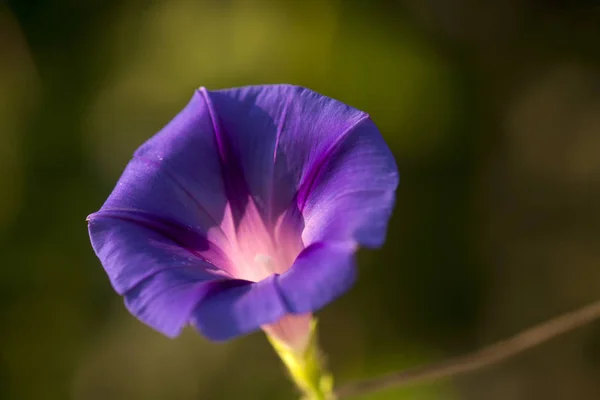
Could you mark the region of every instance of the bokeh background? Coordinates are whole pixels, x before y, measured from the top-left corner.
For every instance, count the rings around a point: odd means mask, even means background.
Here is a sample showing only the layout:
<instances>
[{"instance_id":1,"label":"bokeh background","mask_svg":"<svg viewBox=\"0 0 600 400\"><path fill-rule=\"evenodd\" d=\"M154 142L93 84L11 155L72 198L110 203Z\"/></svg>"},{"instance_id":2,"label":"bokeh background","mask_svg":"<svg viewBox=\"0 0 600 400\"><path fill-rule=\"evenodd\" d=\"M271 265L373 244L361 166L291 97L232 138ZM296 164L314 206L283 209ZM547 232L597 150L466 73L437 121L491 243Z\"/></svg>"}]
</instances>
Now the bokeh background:
<instances>
[{"instance_id":1,"label":"bokeh background","mask_svg":"<svg viewBox=\"0 0 600 400\"><path fill-rule=\"evenodd\" d=\"M200 84L212 89L248 84L288 82L305 86L370 112L395 154L401 171L401 185L387 243L381 251L360 252L361 277L353 291L321 312L321 340L339 384L469 351L600 297L600 2L570 0L396 0L189 0L150 1L132 0L11 0L0 3L0 400L146 400L295 399L295 394L277 358L260 332L225 344L210 343L189 329L178 340L165 339L130 316L108 282L88 243L85 217L100 207L135 148L177 114ZM363 397L374 400L408 399L423 400L600 400L600 324L594 324L484 371L466 377Z\"/></svg>"}]
</instances>

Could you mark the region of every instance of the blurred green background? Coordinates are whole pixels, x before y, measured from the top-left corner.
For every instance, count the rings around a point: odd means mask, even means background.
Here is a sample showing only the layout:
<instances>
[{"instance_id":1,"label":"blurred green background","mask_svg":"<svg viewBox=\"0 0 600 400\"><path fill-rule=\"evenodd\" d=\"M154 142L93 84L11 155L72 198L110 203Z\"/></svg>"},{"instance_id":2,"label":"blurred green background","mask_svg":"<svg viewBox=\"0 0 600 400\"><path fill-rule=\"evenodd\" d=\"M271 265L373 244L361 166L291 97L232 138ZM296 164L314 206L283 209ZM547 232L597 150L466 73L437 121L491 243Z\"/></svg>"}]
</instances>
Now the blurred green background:
<instances>
[{"instance_id":1,"label":"blurred green background","mask_svg":"<svg viewBox=\"0 0 600 400\"><path fill-rule=\"evenodd\" d=\"M361 276L354 290L321 312L321 340L338 383L437 360L474 349L600 297L600 5L597 1L437 0L271 0L142 1L138 0L11 0L0 4L0 399L17 400L146 400L295 399L295 394L276 356L260 332L222 345L210 343L189 329L178 340L165 339L130 316L112 289L88 242L85 217L100 207L135 148L172 118L200 85L213 89L249 84L286 82L306 86L369 112L394 150L401 172L401 185L387 243L381 251L360 252ZM374 400L461 400L600 399L600 325L596 324L560 338L495 367L470 376L363 397Z\"/></svg>"}]
</instances>

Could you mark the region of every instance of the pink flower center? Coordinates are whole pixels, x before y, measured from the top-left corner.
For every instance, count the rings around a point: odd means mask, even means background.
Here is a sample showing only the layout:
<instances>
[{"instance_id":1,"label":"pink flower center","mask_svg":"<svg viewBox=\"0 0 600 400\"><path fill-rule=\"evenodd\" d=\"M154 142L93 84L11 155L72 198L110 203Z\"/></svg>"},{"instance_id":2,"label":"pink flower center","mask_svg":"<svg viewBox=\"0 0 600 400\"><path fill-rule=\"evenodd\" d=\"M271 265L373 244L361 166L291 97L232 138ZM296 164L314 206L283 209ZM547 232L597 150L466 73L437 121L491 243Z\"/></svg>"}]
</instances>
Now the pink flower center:
<instances>
[{"instance_id":1,"label":"pink flower center","mask_svg":"<svg viewBox=\"0 0 600 400\"><path fill-rule=\"evenodd\" d=\"M243 218L234 222L230 207L227 207L219 232L225 234L225 238L217 239L222 243L220 247L224 250L230 265L222 266L234 278L257 282L262 280L274 274L282 274L288 270L304 247L301 238L301 231L288 222L286 222L285 215L281 215L270 224L266 224L259 212L253 200L249 197Z\"/></svg>"},{"instance_id":2,"label":"pink flower center","mask_svg":"<svg viewBox=\"0 0 600 400\"><path fill-rule=\"evenodd\" d=\"M227 207L221 227L209 232L209 238L225 252L226 265L220 266L233 278L257 282L276 274L282 274L288 270L304 247L301 237L301 229L285 218L285 214L280 216L269 225L262 218L253 200L249 199L243 216L240 221L234 222L231 209ZM291 348L301 352L306 346L310 337L311 313L297 315L288 314L275 323L261 326L265 332Z\"/></svg>"}]
</instances>

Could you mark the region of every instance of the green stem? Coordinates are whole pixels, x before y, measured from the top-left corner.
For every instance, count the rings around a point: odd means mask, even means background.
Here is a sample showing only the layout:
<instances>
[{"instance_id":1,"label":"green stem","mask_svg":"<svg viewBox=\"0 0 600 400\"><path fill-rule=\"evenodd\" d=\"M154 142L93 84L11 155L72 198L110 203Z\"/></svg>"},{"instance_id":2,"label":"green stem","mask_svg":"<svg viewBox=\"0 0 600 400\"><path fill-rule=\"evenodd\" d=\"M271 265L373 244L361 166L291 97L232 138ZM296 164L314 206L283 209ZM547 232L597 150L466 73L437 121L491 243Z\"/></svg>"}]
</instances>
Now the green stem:
<instances>
[{"instance_id":1,"label":"green stem","mask_svg":"<svg viewBox=\"0 0 600 400\"><path fill-rule=\"evenodd\" d=\"M303 400L336 400L333 391L333 376L324 368L320 351L317 344L316 335L316 322L313 321L310 334L310 338L305 349L300 350L293 349L268 334L267 337L274 348L287 368L294 382L303 394Z\"/></svg>"}]
</instances>

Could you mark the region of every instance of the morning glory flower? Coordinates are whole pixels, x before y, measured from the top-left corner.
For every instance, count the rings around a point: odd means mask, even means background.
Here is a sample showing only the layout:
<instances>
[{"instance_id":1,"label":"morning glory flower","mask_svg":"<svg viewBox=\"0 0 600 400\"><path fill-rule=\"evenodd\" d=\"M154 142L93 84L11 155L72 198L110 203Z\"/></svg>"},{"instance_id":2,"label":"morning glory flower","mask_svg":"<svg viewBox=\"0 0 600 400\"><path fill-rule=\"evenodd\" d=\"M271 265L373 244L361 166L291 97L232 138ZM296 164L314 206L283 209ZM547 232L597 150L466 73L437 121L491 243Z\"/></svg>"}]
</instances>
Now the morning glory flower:
<instances>
[{"instance_id":1,"label":"morning glory flower","mask_svg":"<svg viewBox=\"0 0 600 400\"><path fill-rule=\"evenodd\" d=\"M176 337L186 325L191 325L208 339L227 340L262 328L270 337L294 350L308 347L312 323L312 314L348 290L356 279L355 252L360 245L373 248L383 245L399 176L393 156L368 114L304 88L290 85L264 85L212 91L202 88L196 91L187 106L169 123L136 151L113 191L99 211L87 217L91 243L116 292L124 298L127 309L142 322L169 337Z\"/></svg>"}]
</instances>

